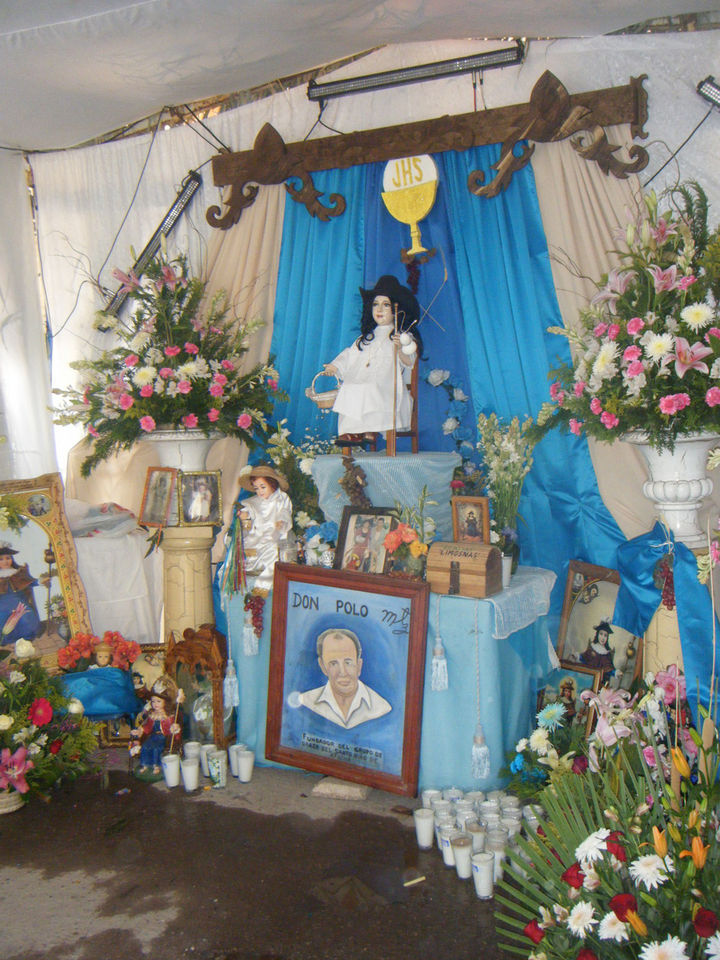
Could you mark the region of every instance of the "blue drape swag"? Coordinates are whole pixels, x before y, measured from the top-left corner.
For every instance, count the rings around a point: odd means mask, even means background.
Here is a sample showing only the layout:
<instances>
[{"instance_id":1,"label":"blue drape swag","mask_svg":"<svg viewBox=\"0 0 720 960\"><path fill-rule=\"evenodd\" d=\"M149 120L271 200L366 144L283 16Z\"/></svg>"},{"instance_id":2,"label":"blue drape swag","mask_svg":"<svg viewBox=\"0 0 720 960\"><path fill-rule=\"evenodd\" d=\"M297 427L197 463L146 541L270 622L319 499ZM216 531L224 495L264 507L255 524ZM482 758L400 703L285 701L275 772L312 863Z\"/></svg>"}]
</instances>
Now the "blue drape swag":
<instances>
[{"instance_id":1,"label":"blue drape swag","mask_svg":"<svg viewBox=\"0 0 720 960\"><path fill-rule=\"evenodd\" d=\"M435 206L420 226L424 247L437 251L420 269L418 300L427 312L420 327L425 347L420 376L435 368L450 370L452 382L470 398L466 404L453 403L445 389L421 382L419 409L421 450L450 450L465 436L475 444L477 414L495 412L502 419L535 415L548 395L548 370L569 356L566 339L547 333L547 327L561 324L531 166L515 174L507 190L492 199L472 197L467 188L468 173L481 168L491 180L491 166L499 157L499 145L437 155L439 182ZM335 414L320 414L303 393L317 371L358 335L361 301L358 288L372 286L381 274L391 273L408 283L400 249L409 247L409 228L390 217L380 197L384 164L371 164L342 171L330 171L313 175L318 190L343 193L349 203L343 216L324 224L308 216L304 207L293 202L286 206L272 344L282 384L292 398L280 415L287 417L293 438L301 439L307 427L322 436L332 436L336 428ZM568 561L573 558L614 567L617 547L625 539L601 500L585 439L553 432L535 448L533 469L526 479L520 510L521 563L553 569L559 575L552 602L555 619L560 611ZM441 426L450 414L461 414L461 426L454 436L444 434Z\"/></svg>"}]
</instances>

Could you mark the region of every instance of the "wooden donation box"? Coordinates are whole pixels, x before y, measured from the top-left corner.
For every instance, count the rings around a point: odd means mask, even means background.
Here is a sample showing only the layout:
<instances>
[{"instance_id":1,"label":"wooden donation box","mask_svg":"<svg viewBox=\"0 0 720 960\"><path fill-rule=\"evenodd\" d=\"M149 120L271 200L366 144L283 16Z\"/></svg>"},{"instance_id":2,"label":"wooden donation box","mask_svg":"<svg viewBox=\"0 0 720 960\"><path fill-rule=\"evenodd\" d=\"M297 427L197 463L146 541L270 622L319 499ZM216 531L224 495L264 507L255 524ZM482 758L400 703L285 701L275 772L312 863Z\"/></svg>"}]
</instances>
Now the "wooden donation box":
<instances>
[{"instance_id":1,"label":"wooden donation box","mask_svg":"<svg viewBox=\"0 0 720 960\"><path fill-rule=\"evenodd\" d=\"M502 591L502 556L499 549L491 545L471 542L450 542L436 541L430 545L427 558L426 571L426 580L430 585L432 593L445 594L456 594L467 597L484 598Z\"/></svg>"}]
</instances>

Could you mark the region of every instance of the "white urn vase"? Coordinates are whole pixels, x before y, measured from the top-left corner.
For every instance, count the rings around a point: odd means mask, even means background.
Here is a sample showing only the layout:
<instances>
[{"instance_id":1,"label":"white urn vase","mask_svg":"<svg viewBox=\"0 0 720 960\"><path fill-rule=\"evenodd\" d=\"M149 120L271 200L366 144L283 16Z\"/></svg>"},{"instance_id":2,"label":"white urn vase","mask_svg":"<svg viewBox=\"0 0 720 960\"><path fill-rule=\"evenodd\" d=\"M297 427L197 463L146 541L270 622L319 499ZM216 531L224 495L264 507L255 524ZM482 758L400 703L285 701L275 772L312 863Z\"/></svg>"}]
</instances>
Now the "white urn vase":
<instances>
[{"instance_id":1,"label":"white urn vase","mask_svg":"<svg viewBox=\"0 0 720 960\"><path fill-rule=\"evenodd\" d=\"M623 439L639 448L646 461L650 478L643 486L643 495L654 503L661 518L673 533L676 539L691 548L706 546L706 536L699 524L699 513L705 500L713 490L713 482L707 475L706 465L709 451L715 446L720 444L720 435L716 433L696 433L678 437L675 442L673 451L664 450L660 451L649 444L646 434L639 431L625 434Z\"/></svg>"},{"instance_id":2,"label":"white urn vase","mask_svg":"<svg viewBox=\"0 0 720 960\"><path fill-rule=\"evenodd\" d=\"M156 451L159 466L176 468L186 472L205 471L207 455L213 443L222 436L218 433L207 436L201 429L180 429L159 429L148 435L144 442L151 442Z\"/></svg>"}]
</instances>

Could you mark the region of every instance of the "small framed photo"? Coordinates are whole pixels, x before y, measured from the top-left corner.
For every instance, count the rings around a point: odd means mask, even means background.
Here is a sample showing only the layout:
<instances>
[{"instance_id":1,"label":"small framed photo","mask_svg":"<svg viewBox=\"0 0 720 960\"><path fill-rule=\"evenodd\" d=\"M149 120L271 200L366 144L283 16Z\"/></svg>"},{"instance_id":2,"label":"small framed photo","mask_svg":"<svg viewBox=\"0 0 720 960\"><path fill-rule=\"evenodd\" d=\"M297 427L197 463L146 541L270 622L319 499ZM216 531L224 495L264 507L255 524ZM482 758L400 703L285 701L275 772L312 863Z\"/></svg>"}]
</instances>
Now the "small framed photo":
<instances>
[{"instance_id":1,"label":"small framed photo","mask_svg":"<svg viewBox=\"0 0 720 960\"><path fill-rule=\"evenodd\" d=\"M177 479L177 469L162 467L149 467L147 472L140 513L139 522L148 527L159 527L166 526L169 520L171 503Z\"/></svg>"},{"instance_id":2,"label":"small framed photo","mask_svg":"<svg viewBox=\"0 0 720 960\"><path fill-rule=\"evenodd\" d=\"M636 636L611 623L621 580L619 573L612 569L575 560L570 560L558 636L557 651L559 659L599 670L602 678L601 683L616 689L628 689L642 669L642 637Z\"/></svg>"},{"instance_id":3,"label":"small framed photo","mask_svg":"<svg viewBox=\"0 0 720 960\"><path fill-rule=\"evenodd\" d=\"M198 471L196 472L181 472L179 476L179 490L178 503L180 515L180 525L222 525L221 471Z\"/></svg>"},{"instance_id":4,"label":"small framed photo","mask_svg":"<svg viewBox=\"0 0 720 960\"><path fill-rule=\"evenodd\" d=\"M334 565L335 569L366 573L382 574L387 572L389 564L389 557L384 545L385 536L397 526L398 521L390 507L373 508L361 508L346 506L343 511L339 533Z\"/></svg>"},{"instance_id":5,"label":"small framed photo","mask_svg":"<svg viewBox=\"0 0 720 960\"><path fill-rule=\"evenodd\" d=\"M543 690L538 695L537 709L539 713L546 705L560 702L566 709L562 720L568 727L582 725L586 737L590 735L594 719L594 709L581 699L581 694L587 690L594 692L599 690L603 671L561 660L560 667L552 671Z\"/></svg>"},{"instance_id":6,"label":"small framed photo","mask_svg":"<svg viewBox=\"0 0 720 960\"><path fill-rule=\"evenodd\" d=\"M455 496L451 498L453 527L453 539L457 542L469 542L490 543L490 521L489 498L484 497Z\"/></svg>"},{"instance_id":7,"label":"small framed photo","mask_svg":"<svg viewBox=\"0 0 720 960\"><path fill-rule=\"evenodd\" d=\"M292 564L279 563L275 566L267 711L266 756L270 760L413 797L417 793L429 588L428 583Z\"/></svg>"}]
</instances>

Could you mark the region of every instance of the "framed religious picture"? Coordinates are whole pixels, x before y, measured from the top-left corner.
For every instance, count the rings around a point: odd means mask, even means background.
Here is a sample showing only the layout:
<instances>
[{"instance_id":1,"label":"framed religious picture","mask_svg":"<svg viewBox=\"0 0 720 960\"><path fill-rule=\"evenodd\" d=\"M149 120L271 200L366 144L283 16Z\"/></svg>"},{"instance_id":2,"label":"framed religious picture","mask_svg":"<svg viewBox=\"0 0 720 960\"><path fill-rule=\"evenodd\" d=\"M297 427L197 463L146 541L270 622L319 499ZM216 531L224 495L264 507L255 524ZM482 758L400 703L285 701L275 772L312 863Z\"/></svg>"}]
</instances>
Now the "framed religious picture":
<instances>
[{"instance_id":1,"label":"framed religious picture","mask_svg":"<svg viewBox=\"0 0 720 960\"><path fill-rule=\"evenodd\" d=\"M389 556L384 545L385 536L397 526L398 521L391 508L357 507L347 506L343 509L334 564L335 569L378 574L387 573L389 566Z\"/></svg>"},{"instance_id":2,"label":"framed religious picture","mask_svg":"<svg viewBox=\"0 0 720 960\"><path fill-rule=\"evenodd\" d=\"M451 500L453 528L453 539L457 542L466 541L484 543L490 543L490 522L489 497L452 496Z\"/></svg>"},{"instance_id":3,"label":"framed religious picture","mask_svg":"<svg viewBox=\"0 0 720 960\"><path fill-rule=\"evenodd\" d=\"M417 789L429 586L423 582L281 563L275 566L265 755L268 759L400 794L415 796Z\"/></svg>"},{"instance_id":4,"label":"framed religious picture","mask_svg":"<svg viewBox=\"0 0 720 960\"><path fill-rule=\"evenodd\" d=\"M171 505L177 477L177 469L162 467L150 467L147 471L139 519L140 523L148 527L162 527L169 524Z\"/></svg>"},{"instance_id":5,"label":"framed religious picture","mask_svg":"<svg viewBox=\"0 0 720 960\"><path fill-rule=\"evenodd\" d=\"M635 636L612 622L615 604L620 584L620 574L613 569L572 560L569 566L558 636L557 653L562 660L601 671L601 685L606 684L615 689L628 689L634 678L638 676L642 668L642 637Z\"/></svg>"},{"instance_id":6,"label":"framed religious picture","mask_svg":"<svg viewBox=\"0 0 720 960\"><path fill-rule=\"evenodd\" d=\"M45 666L54 673L57 669L57 651L66 645L73 633L92 633L86 593L77 571L77 554L65 513L61 477L55 473L31 479L0 482L0 648L9 648L20 639L28 641Z\"/></svg>"},{"instance_id":7,"label":"framed religious picture","mask_svg":"<svg viewBox=\"0 0 720 960\"><path fill-rule=\"evenodd\" d=\"M179 472L179 484L178 507L180 514L180 525L222 525L221 471L198 471L196 472Z\"/></svg>"},{"instance_id":8,"label":"framed religious picture","mask_svg":"<svg viewBox=\"0 0 720 960\"><path fill-rule=\"evenodd\" d=\"M560 667L553 670L547 679L544 689L539 693L537 707L538 713L550 703L561 703L564 707L563 722L568 726L582 725L585 738L589 736L594 722L594 710L582 699L581 694L585 691L598 692L601 683L602 671L584 666L580 664L561 661Z\"/></svg>"}]
</instances>

